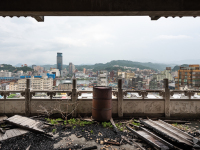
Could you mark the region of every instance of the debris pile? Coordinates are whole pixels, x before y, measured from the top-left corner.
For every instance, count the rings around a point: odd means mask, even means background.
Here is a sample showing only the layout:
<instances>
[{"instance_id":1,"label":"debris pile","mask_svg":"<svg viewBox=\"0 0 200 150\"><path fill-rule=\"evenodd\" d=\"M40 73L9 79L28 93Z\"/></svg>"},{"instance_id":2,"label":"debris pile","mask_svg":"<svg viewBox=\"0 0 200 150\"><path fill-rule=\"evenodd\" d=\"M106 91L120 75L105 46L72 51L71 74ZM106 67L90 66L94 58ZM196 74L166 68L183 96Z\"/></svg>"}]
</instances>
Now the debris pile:
<instances>
[{"instance_id":1,"label":"debris pile","mask_svg":"<svg viewBox=\"0 0 200 150\"><path fill-rule=\"evenodd\" d=\"M161 120L141 119L137 120L133 118L129 120L114 120L111 118L110 122L98 122L90 118L73 118L66 120L59 118L45 118L44 116L26 117L15 115L9 118L5 116L0 117L0 148L7 150L14 149L28 149L32 150L37 149L60 149L58 150L65 149L71 150L78 149L86 150L99 149L103 150L136 149L144 150L145 149L151 150L152 149L160 149L164 150L171 149L196 149L200 148L199 140L200 132L193 130L198 126L196 123L194 127L188 127L191 123L187 121L175 120L167 120L166 122Z\"/></svg>"}]
</instances>

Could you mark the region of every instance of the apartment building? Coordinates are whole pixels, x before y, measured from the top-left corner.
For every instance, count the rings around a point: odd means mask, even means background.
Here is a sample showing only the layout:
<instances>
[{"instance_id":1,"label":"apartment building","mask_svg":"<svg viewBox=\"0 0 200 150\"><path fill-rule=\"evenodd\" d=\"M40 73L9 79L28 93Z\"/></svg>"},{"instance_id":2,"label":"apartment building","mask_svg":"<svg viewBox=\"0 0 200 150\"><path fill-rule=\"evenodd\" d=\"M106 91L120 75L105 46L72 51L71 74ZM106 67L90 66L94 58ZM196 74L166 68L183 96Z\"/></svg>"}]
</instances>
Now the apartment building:
<instances>
[{"instance_id":1,"label":"apartment building","mask_svg":"<svg viewBox=\"0 0 200 150\"><path fill-rule=\"evenodd\" d=\"M199 65L189 65L189 67L180 67L180 70L178 70L178 77L175 78L175 89L177 90L181 90L185 88L185 86L189 87L189 89L192 89L199 90L200 86L200 69Z\"/></svg>"},{"instance_id":2,"label":"apartment building","mask_svg":"<svg viewBox=\"0 0 200 150\"><path fill-rule=\"evenodd\" d=\"M125 72L119 71L117 73L118 78L125 78Z\"/></svg>"},{"instance_id":3,"label":"apartment building","mask_svg":"<svg viewBox=\"0 0 200 150\"><path fill-rule=\"evenodd\" d=\"M53 78L51 78L43 77L43 90L52 90L53 86Z\"/></svg>"},{"instance_id":4,"label":"apartment building","mask_svg":"<svg viewBox=\"0 0 200 150\"><path fill-rule=\"evenodd\" d=\"M63 82L65 83L60 83L58 86L58 90L72 90L72 84L71 80L67 81Z\"/></svg>"},{"instance_id":5,"label":"apartment building","mask_svg":"<svg viewBox=\"0 0 200 150\"><path fill-rule=\"evenodd\" d=\"M55 74L56 77L60 77L60 73L59 69L54 69L56 68L52 69L51 69L49 73L51 74Z\"/></svg>"},{"instance_id":6,"label":"apartment building","mask_svg":"<svg viewBox=\"0 0 200 150\"><path fill-rule=\"evenodd\" d=\"M0 77L11 77L12 75L12 73L5 70L3 71L2 69L0 72Z\"/></svg>"},{"instance_id":7,"label":"apartment building","mask_svg":"<svg viewBox=\"0 0 200 150\"><path fill-rule=\"evenodd\" d=\"M53 78L41 77L43 78L37 77L31 77L31 90L52 90L53 84ZM26 79L22 79L18 80L18 90L25 90L26 86Z\"/></svg>"},{"instance_id":8,"label":"apartment building","mask_svg":"<svg viewBox=\"0 0 200 150\"><path fill-rule=\"evenodd\" d=\"M138 76L133 78L132 79L132 88L136 90L136 89L141 90L143 87L143 77Z\"/></svg>"},{"instance_id":9,"label":"apartment building","mask_svg":"<svg viewBox=\"0 0 200 150\"><path fill-rule=\"evenodd\" d=\"M107 72L108 71L101 71L98 75L98 80L97 85L100 86L107 86L108 85Z\"/></svg>"},{"instance_id":10,"label":"apartment building","mask_svg":"<svg viewBox=\"0 0 200 150\"><path fill-rule=\"evenodd\" d=\"M18 80L17 84L18 82L18 90L25 90L26 88L26 79L21 79L19 80Z\"/></svg>"},{"instance_id":11,"label":"apartment building","mask_svg":"<svg viewBox=\"0 0 200 150\"><path fill-rule=\"evenodd\" d=\"M170 81L174 80L173 79L171 72L171 67L166 67L166 70L165 70L158 74L154 74L153 77L154 78L158 81L160 82L161 81L166 78Z\"/></svg>"},{"instance_id":12,"label":"apartment building","mask_svg":"<svg viewBox=\"0 0 200 150\"><path fill-rule=\"evenodd\" d=\"M125 77L126 79L130 79L134 78L135 74L136 73L130 72L125 72Z\"/></svg>"},{"instance_id":13,"label":"apartment building","mask_svg":"<svg viewBox=\"0 0 200 150\"><path fill-rule=\"evenodd\" d=\"M75 68L74 64L70 62L69 65L69 74L72 75L74 73L75 69Z\"/></svg>"},{"instance_id":14,"label":"apartment building","mask_svg":"<svg viewBox=\"0 0 200 150\"><path fill-rule=\"evenodd\" d=\"M18 83L16 82L10 82L9 86L9 90L14 91L18 90Z\"/></svg>"}]
</instances>

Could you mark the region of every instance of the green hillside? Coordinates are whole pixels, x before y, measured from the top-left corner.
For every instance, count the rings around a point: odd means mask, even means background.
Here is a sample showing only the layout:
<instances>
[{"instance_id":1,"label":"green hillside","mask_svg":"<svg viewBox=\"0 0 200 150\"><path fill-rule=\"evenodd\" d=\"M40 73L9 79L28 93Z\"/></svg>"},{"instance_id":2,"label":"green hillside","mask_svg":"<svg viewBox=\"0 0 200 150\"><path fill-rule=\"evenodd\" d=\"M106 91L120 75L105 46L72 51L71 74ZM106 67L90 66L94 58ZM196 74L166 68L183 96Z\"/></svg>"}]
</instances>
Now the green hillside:
<instances>
[{"instance_id":1,"label":"green hillside","mask_svg":"<svg viewBox=\"0 0 200 150\"><path fill-rule=\"evenodd\" d=\"M120 69L123 70L123 68L118 68L112 67L115 65L131 67L142 69L147 69L158 70L162 71L166 69L166 67L174 67L174 65L167 64L155 63L147 62L149 63L135 62L127 60L114 60L109 62L108 62L104 64L102 63L97 63L93 65L75 65L76 69L81 70L83 70L83 68L89 69L93 69L93 71L104 70L108 70L108 71ZM41 65L47 70L51 69L50 68L50 67L55 68L57 67L55 63L54 65ZM68 71L68 65L63 65L63 70L65 67Z\"/></svg>"},{"instance_id":2,"label":"green hillside","mask_svg":"<svg viewBox=\"0 0 200 150\"><path fill-rule=\"evenodd\" d=\"M189 65L188 64L185 64L181 65L177 65L171 70L173 71L177 71L181 68L179 67L189 67Z\"/></svg>"},{"instance_id":3,"label":"green hillside","mask_svg":"<svg viewBox=\"0 0 200 150\"><path fill-rule=\"evenodd\" d=\"M0 70L8 70L10 72L16 73L17 71L21 71L21 70L25 72L29 71L33 71L33 69L29 67L25 66L21 67L15 67L11 65L7 64L0 64L4 66L2 68L0 65Z\"/></svg>"}]
</instances>

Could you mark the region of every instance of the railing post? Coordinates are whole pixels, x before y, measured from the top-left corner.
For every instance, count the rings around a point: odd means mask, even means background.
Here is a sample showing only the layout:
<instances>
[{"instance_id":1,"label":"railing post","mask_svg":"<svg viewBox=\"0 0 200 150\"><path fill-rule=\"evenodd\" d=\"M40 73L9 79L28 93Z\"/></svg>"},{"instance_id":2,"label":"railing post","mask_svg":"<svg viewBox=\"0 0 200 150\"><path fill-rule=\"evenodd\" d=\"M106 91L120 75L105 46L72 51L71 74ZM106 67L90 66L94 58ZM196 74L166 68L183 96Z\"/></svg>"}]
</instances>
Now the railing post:
<instances>
[{"instance_id":1,"label":"railing post","mask_svg":"<svg viewBox=\"0 0 200 150\"><path fill-rule=\"evenodd\" d=\"M165 93L165 117L170 117L170 89L168 87L168 79L164 79L164 83Z\"/></svg>"},{"instance_id":2,"label":"railing post","mask_svg":"<svg viewBox=\"0 0 200 150\"><path fill-rule=\"evenodd\" d=\"M30 84L31 79L26 79L26 83L25 96L25 114L26 116L30 116L31 111L30 104L31 106L30 97L30 86L31 82Z\"/></svg>"},{"instance_id":3,"label":"railing post","mask_svg":"<svg viewBox=\"0 0 200 150\"><path fill-rule=\"evenodd\" d=\"M122 79L118 79L118 97L117 95L118 99L118 117L123 117L123 94L122 83Z\"/></svg>"},{"instance_id":4,"label":"railing post","mask_svg":"<svg viewBox=\"0 0 200 150\"><path fill-rule=\"evenodd\" d=\"M75 106L76 108L77 97L78 93L77 95L77 82L76 78L73 78L73 82L72 85L73 83L72 91L72 95L71 96L73 105L73 109L71 110L74 110L72 114L72 117L76 117L76 113L77 115L76 111L77 113Z\"/></svg>"}]
</instances>

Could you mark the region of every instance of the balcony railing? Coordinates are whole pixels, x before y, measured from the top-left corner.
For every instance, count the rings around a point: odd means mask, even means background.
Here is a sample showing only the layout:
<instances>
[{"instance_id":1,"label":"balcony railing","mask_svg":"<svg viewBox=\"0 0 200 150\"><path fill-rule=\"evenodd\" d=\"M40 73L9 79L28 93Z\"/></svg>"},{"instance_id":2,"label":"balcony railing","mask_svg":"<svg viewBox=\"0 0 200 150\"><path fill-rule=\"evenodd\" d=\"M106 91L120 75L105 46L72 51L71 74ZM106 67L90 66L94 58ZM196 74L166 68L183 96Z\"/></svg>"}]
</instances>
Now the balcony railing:
<instances>
[{"instance_id":1,"label":"balcony railing","mask_svg":"<svg viewBox=\"0 0 200 150\"><path fill-rule=\"evenodd\" d=\"M111 100L113 105L112 111L120 117L128 114L134 116L134 114L147 115L155 114L155 116L159 114L159 115L167 117L173 116L179 114L188 114L192 115L196 114L200 114L200 99L192 99L195 93L200 93L200 91L170 91L168 88L168 79L164 79L165 86L163 90L134 90L136 91L122 89L122 81L120 78L118 81L118 89L112 91L113 95L117 97ZM27 82L25 91L0 91L0 95L4 97L3 99L0 99L0 114L19 113L24 114L28 116L37 113L37 109L39 105L49 106L53 106L58 100L57 98L52 98L58 93L67 93L68 97L64 99L59 99L59 101L68 101L72 103L80 102L80 104L76 111L71 114L75 117L78 114L87 113L85 114L90 114L92 110L92 98L83 99L85 98L78 98L84 93L93 93L93 91L85 91L87 90L79 91L77 89L77 83L76 79L73 79L72 90L48 90L50 91L42 90L30 90L30 79L27 79ZM20 93L25 98L18 98L20 99L12 98L6 98L13 93ZM142 98L124 98L128 93L137 93ZM186 98L174 99L170 97L177 93L181 93L188 97ZM44 99L40 98L33 97L38 93L46 93L48 97ZM149 98L147 97L149 93L156 93L162 98ZM71 109L74 109L72 104Z\"/></svg>"}]
</instances>

